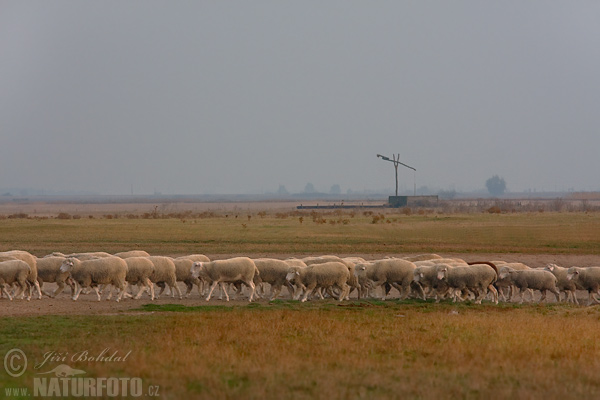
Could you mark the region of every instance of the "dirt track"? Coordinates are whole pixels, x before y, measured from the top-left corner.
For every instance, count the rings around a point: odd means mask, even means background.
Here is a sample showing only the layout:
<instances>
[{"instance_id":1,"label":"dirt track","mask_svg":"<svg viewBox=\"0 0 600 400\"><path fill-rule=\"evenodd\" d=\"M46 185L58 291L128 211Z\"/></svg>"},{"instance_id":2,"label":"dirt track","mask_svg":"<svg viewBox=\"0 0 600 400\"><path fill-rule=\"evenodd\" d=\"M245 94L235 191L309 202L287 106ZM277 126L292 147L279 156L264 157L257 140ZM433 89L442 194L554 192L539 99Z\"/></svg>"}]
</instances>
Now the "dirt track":
<instances>
[{"instance_id":1,"label":"dirt track","mask_svg":"<svg viewBox=\"0 0 600 400\"><path fill-rule=\"evenodd\" d=\"M83 295L76 301L70 300L70 289L67 288L66 292L53 299L45 297L41 300L33 299L29 301L19 300L9 301L5 298L0 299L0 316L62 315L85 315L96 314L101 315L122 314L131 312L145 304L151 303L148 298L144 297L140 300L124 300L118 303L114 301L97 301L94 293ZM561 255L499 254L477 254L473 255L457 254L441 254L445 257L455 257L462 258L468 261L501 260L522 262L532 267L543 267L550 262L566 267L574 266L585 266L600 265L600 256L588 255ZM208 303L198 295L197 290L194 290L189 298L181 300L163 296L152 304L182 304L188 306L209 305L246 305L248 301L232 301L228 302L213 298ZM584 305L587 300L587 292L580 291L577 296ZM235 255L208 255L213 259L219 259L228 258ZM380 256L360 254L363 258L368 259L380 258ZM52 284L46 284L43 290L50 291L56 287ZM293 255L269 255L275 258L285 258ZM258 300L265 304L269 303L265 300ZM183 289L183 284L179 287Z\"/></svg>"}]
</instances>

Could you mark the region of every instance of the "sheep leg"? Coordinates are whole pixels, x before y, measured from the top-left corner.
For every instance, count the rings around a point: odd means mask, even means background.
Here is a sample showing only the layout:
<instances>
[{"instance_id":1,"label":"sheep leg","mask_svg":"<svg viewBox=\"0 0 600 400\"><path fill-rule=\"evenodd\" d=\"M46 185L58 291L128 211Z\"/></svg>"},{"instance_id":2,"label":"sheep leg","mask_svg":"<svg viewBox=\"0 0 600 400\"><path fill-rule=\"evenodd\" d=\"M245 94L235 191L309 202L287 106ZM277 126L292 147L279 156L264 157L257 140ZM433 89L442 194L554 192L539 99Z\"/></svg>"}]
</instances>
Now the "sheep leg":
<instances>
[{"instance_id":1,"label":"sheep leg","mask_svg":"<svg viewBox=\"0 0 600 400\"><path fill-rule=\"evenodd\" d=\"M557 303L558 302L560 302L560 292L556 289L552 288L554 289L551 289L551 292L555 295Z\"/></svg>"},{"instance_id":2,"label":"sheep leg","mask_svg":"<svg viewBox=\"0 0 600 400\"><path fill-rule=\"evenodd\" d=\"M13 298L8 291L6 287L6 284L2 284L2 293L6 294L6 295L11 302L13 299Z\"/></svg>"},{"instance_id":3,"label":"sheep leg","mask_svg":"<svg viewBox=\"0 0 600 400\"><path fill-rule=\"evenodd\" d=\"M75 294L72 298L73 301L76 301L78 298L80 294L83 289L83 286L79 285L76 290Z\"/></svg>"},{"instance_id":4,"label":"sheep leg","mask_svg":"<svg viewBox=\"0 0 600 400\"><path fill-rule=\"evenodd\" d=\"M190 294L193 289L193 283L190 281L184 281L185 284L187 288L185 296L187 299L190 295Z\"/></svg>"},{"instance_id":5,"label":"sheep leg","mask_svg":"<svg viewBox=\"0 0 600 400\"><path fill-rule=\"evenodd\" d=\"M499 296L498 292L494 286L493 287L493 283L488 286L488 290L492 293L492 299L496 305L497 304L499 303Z\"/></svg>"},{"instance_id":6,"label":"sheep leg","mask_svg":"<svg viewBox=\"0 0 600 400\"><path fill-rule=\"evenodd\" d=\"M48 295L49 297L54 298L64 290L65 286L65 282L64 281L60 281L56 283L58 287L56 289L53 293ZM72 290L73 292L73 287Z\"/></svg>"},{"instance_id":7,"label":"sheep leg","mask_svg":"<svg viewBox=\"0 0 600 400\"><path fill-rule=\"evenodd\" d=\"M182 293L178 285L175 283L174 285L170 287L170 289L173 294L172 298L174 295L175 291L176 291L178 295L180 300L183 298Z\"/></svg>"},{"instance_id":8,"label":"sheep leg","mask_svg":"<svg viewBox=\"0 0 600 400\"><path fill-rule=\"evenodd\" d=\"M116 282L117 292L116 302L120 302L126 292L126 291L128 284L127 282Z\"/></svg>"},{"instance_id":9,"label":"sheep leg","mask_svg":"<svg viewBox=\"0 0 600 400\"><path fill-rule=\"evenodd\" d=\"M598 299L594 297L594 294L597 294L598 290L594 291L595 290L589 290L588 304L587 305L589 306L595 303L599 303Z\"/></svg>"},{"instance_id":10,"label":"sheep leg","mask_svg":"<svg viewBox=\"0 0 600 400\"><path fill-rule=\"evenodd\" d=\"M24 282L18 282L18 292L16 296L13 297L16 297L24 293L28 287L26 283Z\"/></svg>"},{"instance_id":11,"label":"sheep leg","mask_svg":"<svg viewBox=\"0 0 600 400\"><path fill-rule=\"evenodd\" d=\"M249 302L253 302L251 301L253 300L256 288L254 282L251 280L247 281L249 282L244 282L250 289L250 293ZM240 288L241 290L241 285Z\"/></svg>"},{"instance_id":12,"label":"sheep leg","mask_svg":"<svg viewBox=\"0 0 600 400\"><path fill-rule=\"evenodd\" d=\"M304 295L301 300L301 302L305 302L307 300L308 296L308 295L312 293L316 286L316 282L314 282L312 283L306 287Z\"/></svg>"},{"instance_id":13,"label":"sheep leg","mask_svg":"<svg viewBox=\"0 0 600 400\"><path fill-rule=\"evenodd\" d=\"M112 297L113 287L112 285L104 285L102 289L102 293L106 288L108 286L109 290L108 297L107 295L106 300L109 301ZM98 301L100 301L101 295L98 291L97 287L96 289L95 287L96 292L98 295Z\"/></svg>"},{"instance_id":14,"label":"sheep leg","mask_svg":"<svg viewBox=\"0 0 600 400\"><path fill-rule=\"evenodd\" d=\"M282 284L276 283L278 284L271 285L271 289L270 298L271 301L274 300L278 297L281 292L282 288Z\"/></svg>"},{"instance_id":15,"label":"sheep leg","mask_svg":"<svg viewBox=\"0 0 600 400\"><path fill-rule=\"evenodd\" d=\"M578 305L579 304L576 296L576 292L571 290L567 291L564 292L567 294L567 301L571 300L570 301L570 302Z\"/></svg>"},{"instance_id":16,"label":"sheep leg","mask_svg":"<svg viewBox=\"0 0 600 400\"><path fill-rule=\"evenodd\" d=\"M219 282L218 281L214 281L211 285L209 289L208 296L207 294L206 301L209 301L211 297L213 291L218 284L219 286Z\"/></svg>"},{"instance_id":17,"label":"sheep leg","mask_svg":"<svg viewBox=\"0 0 600 400\"><path fill-rule=\"evenodd\" d=\"M543 289L545 290L540 290L541 295L540 302L541 303L543 303L546 298L546 294L547 290ZM533 302L533 297L532 300Z\"/></svg>"}]
</instances>

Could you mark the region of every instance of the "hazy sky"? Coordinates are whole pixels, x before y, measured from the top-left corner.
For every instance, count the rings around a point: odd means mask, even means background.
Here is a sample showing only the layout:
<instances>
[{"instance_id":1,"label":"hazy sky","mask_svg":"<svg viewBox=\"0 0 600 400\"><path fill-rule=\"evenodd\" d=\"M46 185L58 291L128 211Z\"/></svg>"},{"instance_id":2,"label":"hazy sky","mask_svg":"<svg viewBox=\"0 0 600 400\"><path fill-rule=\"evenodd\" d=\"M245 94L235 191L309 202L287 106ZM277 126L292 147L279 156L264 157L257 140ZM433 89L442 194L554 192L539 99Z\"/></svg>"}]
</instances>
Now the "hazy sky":
<instances>
[{"instance_id":1,"label":"hazy sky","mask_svg":"<svg viewBox=\"0 0 600 400\"><path fill-rule=\"evenodd\" d=\"M359 191L394 187L394 165L376 158L376 154L400 153L401 161L416 168L416 185L463 191L484 188L486 179L497 174L504 178L510 190L600 190L600 1L479 1L433 0L393 1L281 1L44 1L0 0L0 188L13 187L90 191L109 194L138 194L273 193L281 183L291 192L302 191L308 181L327 193L333 184ZM400 185L413 189L413 171L400 169Z\"/></svg>"}]
</instances>

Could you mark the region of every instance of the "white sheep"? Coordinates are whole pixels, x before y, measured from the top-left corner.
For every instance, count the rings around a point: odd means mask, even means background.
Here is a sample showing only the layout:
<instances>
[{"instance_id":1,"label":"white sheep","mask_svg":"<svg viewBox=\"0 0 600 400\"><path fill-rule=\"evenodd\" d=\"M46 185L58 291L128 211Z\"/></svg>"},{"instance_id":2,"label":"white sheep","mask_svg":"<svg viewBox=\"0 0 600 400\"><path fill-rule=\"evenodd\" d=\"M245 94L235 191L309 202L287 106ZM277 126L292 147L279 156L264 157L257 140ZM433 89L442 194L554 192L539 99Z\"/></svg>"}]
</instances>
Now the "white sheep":
<instances>
[{"instance_id":1,"label":"white sheep","mask_svg":"<svg viewBox=\"0 0 600 400\"><path fill-rule=\"evenodd\" d=\"M334 255L322 255L320 256L311 256L303 258L302 261L308 266L315 264L320 264L326 262L337 261L337 262L341 261L341 257Z\"/></svg>"},{"instance_id":2,"label":"white sheep","mask_svg":"<svg viewBox=\"0 0 600 400\"><path fill-rule=\"evenodd\" d=\"M176 290L180 300L183 297L180 289L177 284L176 267L172 259L164 256L151 256L146 258L153 262L155 268L154 272L150 278L151 281L161 287L160 292L154 297L158 298L163 293L165 286L164 284L168 285L171 291L172 298L174 296Z\"/></svg>"},{"instance_id":3,"label":"white sheep","mask_svg":"<svg viewBox=\"0 0 600 400\"><path fill-rule=\"evenodd\" d=\"M495 268L487 264L479 263L481 264L451 266L446 264L438 264L436 267L437 275L437 279L446 283L453 292L454 301L460 298L459 293L469 291L474 294L476 303L481 304L483 298L487 295L488 291L492 293L492 301L498 305L498 293L493 285L496 281L498 277Z\"/></svg>"},{"instance_id":4,"label":"white sheep","mask_svg":"<svg viewBox=\"0 0 600 400\"><path fill-rule=\"evenodd\" d=\"M420 286L423 300L426 300L428 295L434 292L434 297L437 302L448 293L449 287L443 280L437 280L437 265L434 263L428 264L425 262L415 262L416 267L413 274L413 281Z\"/></svg>"},{"instance_id":5,"label":"white sheep","mask_svg":"<svg viewBox=\"0 0 600 400\"><path fill-rule=\"evenodd\" d=\"M98 285L112 285L118 289L117 302L121 300L127 285L126 278L128 268L126 262L120 257L107 257L81 261L82 260L72 257L65 259L60 268L60 272L69 272L71 277L76 283L78 287L72 299L77 300L83 288L94 288L100 302L101 298L98 289Z\"/></svg>"},{"instance_id":6,"label":"white sheep","mask_svg":"<svg viewBox=\"0 0 600 400\"><path fill-rule=\"evenodd\" d=\"M60 267L66 258L58 256L48 256L37 259L37 265L38 275L37 279L43 294L49 297L54 298L64 290L66 284L71 287L71 296L73 296L75 292L75 285L73 280L69 278L69 272L60 272ZM43 290L44 283L56 283L57 287L52 294L44 291Z\"/></svg>"},{"instance_id":7,"label":"white sheep","mask_svg":"<svg viewBox=\"0 0 600 400\"><path fill-rule=\"evenodd\" d=\"M589 294L588 301L588 306L595 302L598 303L598 299L594 297L594 294L600 294L600 267L589 267L585 268L577 267L570 267L567 272L567 278L575 283L577 287L583 290L587 290Z\"/></svg>"},{"instance_id":8,"label":"white sheep","mask_svg":"<svg viewBox=\"0 0 600 400\"><path fill-rule=\"evenodd\" d=\"M188 256L183 256L176 258L172 259L175 265L176 269L176 280L185 284L187 289L185 295L186 299L190 294L193 289L193 286L196 285L198 289L198 294L202 297L203 289L203 284L201 280L197 278L193 278L191 272L191 267L195 261L203 261L201 260L195 260L194 257ZM205 255L203 258L208 259Z\"/></svg>"},{"instance_id":9,"label":"white sheep","mask_svg":"<svg viewBox=\"0 0 600 400\"><path fill-rule=\"evenodd\" d=\"M27 263L30 267L31 271L28 278L29 287L28 290L28 300L31 298L32 294L33 287L35 287L38 293L38 299L42 299L42 293L37 278L37 258L28 252L20 250L10 250L12 251L0 252L0 260L5 260L16 259L21 260Z\"/></svg>"},{"instance_id":10,"label":"white sheep","mask_svg":"<svg viewBox=\"0 0 600 400\"><path fill-rule=\"evenodd\" d=\"M568 268L561 267L553 263L547 265L544 269L552 273L557 279L557 286L558 290L565 293L565 299L567 302L571 302L575 304L579 304L577 299L576 292L577 288L574 281L568 279L567 276Z\"/></svg>"},{"instance_id":11,"label":"white sheep","mask_svg":"<svg viewBox=\"0 0 600 400\"><path fill-rule=\"evenodd\" d=\"M64 257L69 258L75 258L80 260L81 261L89 260L93 259L102 258L113 257L113 255L109 253L105 252L84 252L82 253L75 253L69 254Z\"/></svg>"},{"instance_id":12,"label":"white sheep","mask_svg":"<svg viewBox=\"0 0 600 400\"><path fill-rule=\"evenodd\" d=\"M19 289L14 298L22 294L29 286L28 280L31 273L31 269L28 263L22 260L13 259L15 260L8 260L0 262L0 282L1 292L7 296L12 302L13 298L6 289L15 283Z\"/></svg>"},{"instance_id":13,"label":"white sheep","mask_svg":"<svg viewBox=\"0 0 600 400\"><path fill-rule=\"evenodd\" d=\"M247 257L238 257L230 259L207 262L194 262L191 269L192 277L199 278L211 284L206 301L210 300L213 291L217 285L225 283L235 283L240 281L251 289L249 300L251 302L254 296L255 289L254 278L255 274L260 274L253 260ZM227 292L225 292L228 302L229 298Z\"/></svg>"},{"instance_id":14,"label":"white sheep","mask_svg":"<svg viewBox=\"0 0 600 400\"><path fill-rule=\"evenodd\" d=\"M557 288L557 278L550 272L543 269L534 269L516 270L509 267L503 266L499 274L499 279L504 279L508 277L511 281L513 285L520 289L521 300L520 303L523 303L524 299L524 292L530 288L531 298L533 302L533 290L539 290L542 295L540 301L544 301L546 297L546 292L549 291L555 295L557 301L560 301L560 293Z\"/></svg>"},{"instance_id":15,"label":"white sheep","mask_svg":"<svg viewBox=\"0 0 600 400\"><path fill-rule=\"evenodd\" d=\"M502 301L511 301L513 297L514 293L514 286L510 277L504 274L502 279L499 274L498 280L496 281L495 286L502 297ZM496 261L492 261L493 264L497 266L499 273L502 270L507 268L513 270L530 270L530 267L522 263L516 262ZM530 291L532 295L533 297L533 291ZM508 292L508 298L507 296L505 292Z\"/></svg>"},{"instance_id":16,"label":"white sheep","mask_svg":"<svg viewBox=\"0 0 600 400\"><path fill-rule=\"evenodd\" d=\"M142 296L143 292L148 291L152 301L155 299L155 295L154 286L151 280L155 270L154 263L146 257L141 256L139 257L127 257L123 259L127 265L127 269L126 280L129 285L136 285L140 286L138 293L133 298L137 300ZM127 293L124 295L130 297Z\"/></svg>"},{"instance_id":17,"label":"white sheep","mask_svg":"<svg viewBox=\"0 0 600 400\"><path fill-rule=\"evenodd\" d=\"M271 289L269 298L272 300L276 299L279 295L284 285L288 288L290 294L293 298L294 288L286 278L288 272L290 268L289 264L285 261L271 258L262 258L253 260L259 272L254 278L255 286L260 285L261 290L258 290L259 294L265 294L262 285L266 283L270 285Z\"/></svg>"},{"instance_id":18,"label":"white sheep","mask_svg":"<svg viewBox=\"0 0 600 400\"><path fill-rule=\"evenodd\" d=\"M408 261L414 262L423 261L433 260L437 259L441 259L444 258L436 254L430 253L432 254L422 254L413 256L409 256L402 258Z\"/></svg>"},{"instance_id":19,"label":"white sheep","mask_svg":"<svg viewBox=\"0 0 600 400\"><path fill-rule=\"evenodd\" d=\"M346 297L346 300L349 300L349 295L356 289L360 291L360 287L357 276L355 274L355 261L359 261L360 264L366 262L361 258L353 258L356 260L353 260L350 258L343 259L337 256L333 255L324 255L326 256L310 257L304 258L303 260L307 266L329 262L335 261L336 262L340 262L346 265L349 271L349 278L347 283L350 288L350 290ZM321 288L317 288L316 291L319 296L323 299L323 296L321 292Z\"/></svg>"},{"instance_id":20,"label":"white sheep","mask_svg":"<svg viewBox=\"0 0 600 400\"><path fill-rule=\"evenodd\" d=\"M137 257L148 257L151 255L147 252L142 250L130 250L132 251L127 251L116 253L113 255L124 259L126 258Z\"/></svg>"},{"instance_id":21,"label":"white sheep","mask_svg":"<svg viewBox=\"0 0 600 400\"><path fill-rule=\"evenodd\" d=\"M332 262L320 263L310 265L303 269L291 267L286 278L289 281L294 280L296 286L304 290L304 295L300 301L305 302L310 294L317 288L326 289L333 298L332 287L341 290L337 300L341 301L345 299L350 291L350 287L347 283L350 273L347 266L344 263L333 261Z\"/></svg>"},{"instance_id":22,"label":"white sheep","mask_svg":"<svg viewBox=\"0 0 600 400\"><path fill-rule=\"evenodd\" d=\"M382 300L385 300L387 294L384 285L388 284L397 289L400 293L400 299L406 299L411 291L411 286L414 276L415 264L407 260L394 258L395 259L386 259L374 261L370 264L360 264L355 267L355 274L359 280L362 279L369 281L373 288L382 287ZM420 287L414 288L419 291Z\"/></svg>"}]
</instances>

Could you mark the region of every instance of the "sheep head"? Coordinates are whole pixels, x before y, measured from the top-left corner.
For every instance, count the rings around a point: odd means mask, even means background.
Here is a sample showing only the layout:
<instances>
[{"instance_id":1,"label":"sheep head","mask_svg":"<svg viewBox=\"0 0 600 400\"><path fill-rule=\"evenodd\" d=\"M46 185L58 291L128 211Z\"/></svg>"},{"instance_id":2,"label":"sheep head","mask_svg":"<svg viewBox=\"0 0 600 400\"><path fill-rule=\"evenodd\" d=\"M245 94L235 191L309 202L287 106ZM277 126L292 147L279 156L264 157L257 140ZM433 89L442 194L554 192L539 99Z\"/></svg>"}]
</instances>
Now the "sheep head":
<instances>
[{"instance_id":1,"label":"sheep head","mask_svg":"<svg viewBox=\"0 0 600 400\"><path fill-rule=\"evenodd\" d=\"M203 268L203 262L198 261L193 263L190 270L191 274L191 277L194 279L198 279Z\"/></svg>"},{"instance_id":2,"label":"sheep head","mask_svg":"<svg viewBox=\"0 0 600 400\"><path fill-rule=\"evenodd\" d=\"M61 265L60 270L61 274L62 273L70 272L73 268L75 264L75 262L73 258L66 258Z\"/></svg>"},{"instance_id":3,"label":"sheep head","mask_svg":"<svg viewBox=\"0 0 600 400\"><path fill-rule=\"evenodd\" d=\"M443 280L447 275L447 267L443 267L443 268L438 269L437 274L437 279L439 280Z\"/></svg>"}]
</instances>

